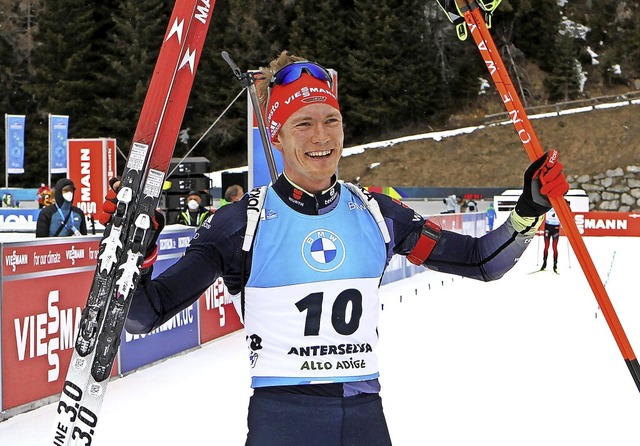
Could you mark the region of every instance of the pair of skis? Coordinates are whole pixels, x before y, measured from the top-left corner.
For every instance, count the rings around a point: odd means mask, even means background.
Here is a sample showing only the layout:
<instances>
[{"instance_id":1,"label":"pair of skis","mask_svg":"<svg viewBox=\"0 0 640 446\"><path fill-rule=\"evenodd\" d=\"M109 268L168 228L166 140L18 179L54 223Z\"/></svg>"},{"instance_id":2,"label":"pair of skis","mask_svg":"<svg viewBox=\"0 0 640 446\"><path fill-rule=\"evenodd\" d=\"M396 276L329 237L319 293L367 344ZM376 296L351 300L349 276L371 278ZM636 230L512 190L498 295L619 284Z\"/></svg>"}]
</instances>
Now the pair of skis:
<instances>
[{"instance_id":1,"label":"pair of skis","mask_svg":"<svg viewBox=\"0 0 640 446\"><path fill-rule=\"evenodd\" d=\"M468 35L466 27L472 35L519 137L531 161L535 160L543 155L544 151L537 137L488 29L492 12L496 9L501 0L436 0L449 19L456 27L458 37L464 41ZM591 288L637 387L640 392L640 366L622 326L577 227L567 203L561 198L551 198L551 203L557 214Z\"/></svg>"},{"instance_id":2,"label":"pair of skis","mask_svg":"<svg viewBox=\"0 0 640 446\"><path fill-rule=\"evenodd\" d=\"M120 343L121 335L134 291L138 282L147 244L151 237L153 220L183 118L216 0L177 0L163 41L139 119L117 197L117 208L105 231L99 247L98 261L89 295L79 325L79 331L59 402L50 444L55 446L78 445L91 446L99 419L99 413Z\"/></svg>"},{"instance_id":3,"label":"pair of skis","mask_svg":"<svg viewBox=\"0 0 640 446\"><path fill-rule=\"evenodd\" d=\"M122 330L135 288L139 279L146 243L150 238L152 222L184 113L214 6L215 0L177 0L156 65L139 120L117 198L117 209L101 241L95 276L80 323L80 329L59 403L51 441L54 446L78 444L88 446L92 443L106 389L119 345ZM539 158L544 152L535 134L492 39L485 20L498 5L499 0L447 0L436 0L457 28L458 38L467 38L466 25L475 40L519 136L531 160ZM557 212L584 272L637 386L640 391L640 367L564 200L552 199L552 205Z\"/></svg>"}]
</instances>

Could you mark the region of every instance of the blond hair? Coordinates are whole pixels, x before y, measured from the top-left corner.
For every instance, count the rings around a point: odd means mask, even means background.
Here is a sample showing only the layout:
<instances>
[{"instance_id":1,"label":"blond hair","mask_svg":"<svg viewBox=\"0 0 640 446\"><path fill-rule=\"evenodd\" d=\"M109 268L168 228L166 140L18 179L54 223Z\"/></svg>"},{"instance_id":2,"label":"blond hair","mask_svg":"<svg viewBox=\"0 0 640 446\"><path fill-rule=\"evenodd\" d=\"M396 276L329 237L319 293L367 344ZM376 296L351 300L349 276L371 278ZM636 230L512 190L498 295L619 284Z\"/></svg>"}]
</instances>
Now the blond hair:
<instances>
[{"instance_id":1,"label":"blond hair","mask_svg":"<svg viewBox=\"0 0 640 446\"><path fill-rule=\"evenodd\" d=\"M260 104L263 109L266 107L267 93L267 89L272 76L282 68L294 62L307 60L305 58L291 54L285 50L280 53L278 57L272 60L267 67L260 67L259 72L261 73L258 77L262 79L261 81L256 83L256 90L259 98Z\"/></svg>"}]
</instances>

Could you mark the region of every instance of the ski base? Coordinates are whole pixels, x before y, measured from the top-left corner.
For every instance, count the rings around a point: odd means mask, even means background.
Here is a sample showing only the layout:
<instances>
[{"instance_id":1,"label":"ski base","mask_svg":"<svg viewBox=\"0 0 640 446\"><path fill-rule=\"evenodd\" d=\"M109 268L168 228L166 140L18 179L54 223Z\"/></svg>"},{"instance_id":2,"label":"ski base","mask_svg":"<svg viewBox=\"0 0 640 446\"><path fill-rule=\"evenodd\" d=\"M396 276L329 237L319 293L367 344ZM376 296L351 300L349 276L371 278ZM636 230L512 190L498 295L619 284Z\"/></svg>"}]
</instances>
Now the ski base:
<instances>
[{"instance_id":1,"label":"ski base","mask_svg":"<svg viewBox=\"0 0 640 446\"><path fill-rule=\"evenodd\" d=\"M82 313L78 334L58 405L50 444L56 446L79 445L88 446L92 444L106 390L119 347L128 310L139 279L144 258L144 249L151 239L152 230L151 225L161 194L162 188L191 90L215 1L207 0L178 0L175 4L138 122L134 139L118 192L116 210L101 241L96 270L86 306Z\"/></svg>"}]
</instances>

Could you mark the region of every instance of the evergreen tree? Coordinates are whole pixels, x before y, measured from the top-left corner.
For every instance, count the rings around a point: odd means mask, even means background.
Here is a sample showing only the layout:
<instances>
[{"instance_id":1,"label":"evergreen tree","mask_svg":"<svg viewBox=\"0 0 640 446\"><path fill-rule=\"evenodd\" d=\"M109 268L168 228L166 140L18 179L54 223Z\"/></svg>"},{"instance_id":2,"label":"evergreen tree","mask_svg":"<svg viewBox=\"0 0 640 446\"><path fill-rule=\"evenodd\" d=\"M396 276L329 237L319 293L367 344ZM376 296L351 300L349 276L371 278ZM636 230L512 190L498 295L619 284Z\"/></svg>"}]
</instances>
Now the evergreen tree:
<instances>
[{"instance_id":1,"label":"evergreen tree","mask_svg":"<svg viewBox=\"0 0 640 446\"><path fill-rule=\"evenodd\" d=\"M4 119L4 114L15 114L26 115L35 106L32 97L22 88L29 82L29 74L32 69L31 58L33 47L33 35L36 24L36 19L40 10L40 0L33 0L27 3L7 0L0 0L0 62L0 110ZM11 176L10 182L11 186L34 186L41 178L34 178L32 171L33 167L30 162L31 153L28 152L25 162L25 174L17 176ZM0 163L4 169L6 165L5 158L5 150L0 150ZM0 131L0 141L5 142L5 126L2 124ZM33 150L33 145L27 140L28 150ZM25 126L29 127L31 123L27 121Z\"/></svg>"},{"instance_id":2,"label":"evergreen tree","mask_svg":"<svg viewBox=\"0 0 640 446\"><path fill-rule=\"evenodd\" d=\"M0 59L2 63L0 67L0 110L12 114L25 114L29 101L29 96L21 89L21 85L27 82L31 65L31 55L33 44L33 34L35 27L35 20L40 8L38 0L34 0L25 4L19 2L4 0L0 0Z\"/></svg>"},{"instance_id":3,"label":"evergreen tree","mask_svg":"<svg viewBox=\"0 0 640 446\"><path fill-rule=\"evenodd\" d=\"M401 91L405 80L403 71L406 67L402 58L402 20L396 14L394 1L382 0L374 4L364 1L356 0L353 19L357 45L347 55L349 70L349 94L346 103L349 119L347 124L352 125L352 135L356 142L361 142L366 138L394 128L397 122L397 115L404 107ZM406 109L402 112L406 117Z\"/></svg>"},{"instance_id":4,"label":"evergreen tree","mask_svg":"<svg viewBox=\"0 0 640 446\"><path fill-rule=\"evenodd\" d=\"M553 59L555 39L558 34L561 20L561 11L557 0L509 0L508 5L501 6L496 11L496 16L494 22L501 29L500 33L510 41L529 58L535 60L543 70L550 71L553 67Z\"/></svg>"},{"instance_id":5,"label":"evergreen tree","mask_svg":"<svg viewBox=\"0 0 640 446\"><path fill-rule=\"evenodd\" d=\"M422 2L385 0L373 3L356 0L352 2L325 2L321 6L301 2L296 5L296 19L292 25L292 47L301 49L302 54L338 71L340 101L345 121L346 138L349 144L356 143L380 136L398 134L401 129L417 123L424 125L424 119L434 113L440 101L436 99L438 76L433 61L435 57L427 31L425 9Z\"/></svg>"},{"instance_id":6,"label":"evergreen tree","mask_svg":"<svg viewBox=\"0 0 640 446\"><path fill-rule=\"evenodd\" d=\"M437 91L435 99L438 103L436 109L439 114L450 113L457 109L464 108L478 97L479 87L479 78L488 76L484 63L470 37L465 41L460 41L457 36L455 28L436 4L430 4L425 7L426 31L432 57L430 64L431 68L437 73Z\"/></svg>"},{"instance_id":7,"label":"evergreen tree","mask_svg":"<svg viewBox=\"0 0 640 446\"><path fill-rule=\"evenodd\" d=\"M616 11L620 3L619 0L599 0L597 1L592 1L573 9L573 11L576 15L576 21L584 21L585 25L589 27L590 30L587 36L587 43L594 48L600 48L601 45L606 46L615 42L615 23Z\"/></svg>"},{"instance_id":8,"label":"evergreen tree","mask_svg":"<svg viewBox=\"0 0 640 446\"><path fill-rule=\"evenodd\" d=\"M0 67L0 109L11 113L13 101L11 99L13 94L15 82L12 73L12 65L17 62L13 54L12 48L9 42L0 34L0 59L4 61L10 62L1 66Z\"/></svg>"},{"instance_id":9,"label":"evergreen tree","mask_svg":"<svg viewBox=\"0 0 640 446\"><path fill-rule=\"evenodd\" d=\"M630 69L632 70L632 74L636 80L634 87L636 90L640 89L639 81L640 83L640 7L637 3L632 5L632 13L629 24L630 26L628 42L629 46L628 51L628 56L630 63Z\"/></svg>"},{"instance_id":10,"label":"evergreen tree","mask_svg":"<svg viewBox=\"0 0 640 446\"><path fill-rule=\"evenodd\" d=\"M546 85L549 95L550 101L566 101L578 98L580 95L579 71L580 66L575 56L575 52L574 39L568 35L563 36L559 35L557 39L555 55L556 56L552 70L546 81Z\"/></svg>"},{"instance_id":11,"label":"evergreen tree","mask_svg":"<svg viewBox=\"0 0 640 446\"><path fill-rule=\"evenodd\" d=\"M231 0L227 2L217 2L203 52L183 127L188 132L189 142L185 145L180 145L175 156L184 156L203 135L235 98L242 86L234 76L231 69L221 56L221 51L227 51L242 70L250 69L246 61L248 48L244 44L254 39L255 29L255 19L247 13L256 6L252 3L244 10L241 1ZM191 152L189 156L203 156L211 161L214 170L224 169L226 154L236 151L235 147L238 141L246 141L246 95L242 94L215 126L209 132L196 149ZM237 151L247 153L241 147L237 144Z\"/></svg>"},{"instance_id":12,"label":"evergreen tree","mask_svg":"<svg viewBox=\"0 0 640 446\"><path fill-rule=\"evenodd\" d=\"M449 114L477 104L479 78L488 76L474 43L458 41L455 31L434 2L387 0L368 2L357 0L306 2L298 0L229 0L215 4L210 28L182 128L189 138L177 145L176 156L185 155L242 89L219 53L226 49L242 69L253 69L265 64L285 49L336 69L339 76L339 93L348 145L417 131L442 124ZM127 153L174 0L153 1L109 0L94 3L75 0L0 0L0 104L4 113L27 114L25 174L18 179L26 185L37 184L46 177L48 140L48 113L70 115L70 137L115 136L121 149ZM493 19L493 35L513 79L521 87L522 100L571 99L580 93L575 58L578 53L587 62L586 44L600 54L600 65L590 67L589 85L605 80L605 87L615 83L634 88L633 81L640 78L640 5L636 2L572 0L559 6L557 0L503 0ZM246 163L246 97L244 93L190 155L208 157L216 169ZM529 95L524 73L534 63L546 71L548 95ZM586 42L558 37L563 29L561 11L574 22L590 27ZM613 75L612 66L621 65L622 75Z\"/></svg>"},{"instance_id":13,"label":"evergreen tree","mask_svg":"<svg viewBox=\"0 0 640 446\"><path fill-rule=\"evenodd\" d=\"M354 15L355 41L359 43L347 56L350 70L348 103L349 124L354 121L353 137L359 142L378 136L398 136L400 130L416 126L427 126L427 119L438 111L442 99L438 91L439 78L435 62L436 56L430 36L427 31L427 12L422 1L378 1L374 6L368 2L356 1Z\"/></svg>"},{"instance_id":14,"label":"evergreen tree","mask_svg":"<svg viewBox=\"0 0 640 446\"><path fill-rule=\"evenodd\" d=\"M401 63L404 69L400 94L405 98L404 110L397 110L402 114L396 127L404 133L410 128L427 129L432 125L442 122L443 116L442 111L447 108L446 98L444 94L437 64L438 56L434 42L435 37L431 32L429 25L429 17L430 9L425 7L423 2L418 0L400 2L397 7L398 14L402 18L402 58Z\"/></svg>"},{"instance_id":15,"label":"evergreen tree","mask_svg":"<svg viewBox=\"0 0 640 446\"><path fill-rule=\"evenodd\" d=\"M640 65L637 57L640 53L638 49L640 46L639 38L640 36L638 19L640 15L638 4L629 2L620 2L615 9L616 14L613 19L614 26L609 32L610 39L607 45L607 54L601 61L601 67L606 86L621 85L625 85L631 88L632 80L640 77L639 71L636 69Z\"/></svg>"},{"instance_id":16,"label":"evergreen tree","mask_svg":"<svg viewBox=\"0 0 640 446\"><path fill-rule=\"evenodd\" d=\"M344 53L349 52L362 43L354 41L354 35L350 32L353 25L354 1L327 0L321 3L305 2L296 2L294 10L295 18L291 23L289 51L313 61L317 61L324 66L333 68L341 72L345 69L338 66L344 63Z\"/></svg>"},{"instance_id":17,"label":"evergreen tree","mask_svg":"<svg viewBox=\"0 0 640 446\"><path fill-rule=\"evenodd\" d=\"M4 110L7 113L11 114L11 92L14 88L11 76L11 66L0 66L0 110ZM13 61L14 59L11 53L11 48L4 38L0 35L0 60ZM6 162L5 158L6 154L6 147L5 150L0 150L0 165L2 168L1 170L4 174L4 170L6 167ZM0 141L6 141L5 126L3 120L3 124L0 128Z\"/></svg>"},{"instance_id":18,"label":"evergreen tree","mask_svg":"<svg viewBox=\"0 0 640 446\"><path fill-rule=\"evenodd\" d=\"M188 130L189 144L177 146L176 156L203 156L211 161L213 169L217 170L246 163L247 145L247 106L248 96L245 92L231 105L242 87L221 55L222 50L227 51L241 70L254 70L266 64L281 51L287 48L292 7L279 0L231 0L217 3L195 82L183 129ZM193 146L228 107L224 115L192 151Z\"/></svg>"},{"instance_id":19,"label":"evergreen tree","mask_svg":"<svg viewBox=\"0 0 640 446\"><path fill-rule=\"evenodd\" d=\"M111 19L112 27L105 32L107 45L103 54L106 69L96 73L96 83L107 93L97 98L96 110L91 127L95 129L95 135L114 137L122 153L128 153L138 120L169 18L171 5L167 2L160 2L149 0L123 0L112 10ZM124 169L124 159L119 158L119 173Z\"/></svg>"},{"instance_id":20,"label":"evergreen tree","mask_svg":"<svg viewBox=\"0 0 640 446\"><path fill-rule=\"evenodd\" d=\"M47 178L48 114L70 115L69 137L95 137L96 110L98 98L105 94L104 87L97 82L97 74L106 69L102 55L105 49L106 12L113 2L103 2L99 5L78 0L49 0L39 17L36 38L37 45L33 53L34 73L31 83L24 88L36 99L37 107L28 117L31 127L27 128L27 144L26 157L34 168L32 172L39 179Z\"/></svg>"},{"instance_id":21,"label":"evergreen tree","mask_svg":"<svg viewBox=\"0 0 640 446\"><path fill-rule=\"evenodd\" d=\"M352 111L357 108L352 102L353 97L352 90L361 87L354 70L364 71L368 69L367 62L363 60L354 64L348 58L368 43L362 40L358 32L359 23L355 16L357 9L356 1L347 1L329 0L320 4L308 2L297 2L294 7L295 19L291 22L290 43L288 48L294 54L319 63L324 66L337 72L337 91L344 120L346 144L352 144L359 125L358 118Z\"/></svg>"}]
</instances>

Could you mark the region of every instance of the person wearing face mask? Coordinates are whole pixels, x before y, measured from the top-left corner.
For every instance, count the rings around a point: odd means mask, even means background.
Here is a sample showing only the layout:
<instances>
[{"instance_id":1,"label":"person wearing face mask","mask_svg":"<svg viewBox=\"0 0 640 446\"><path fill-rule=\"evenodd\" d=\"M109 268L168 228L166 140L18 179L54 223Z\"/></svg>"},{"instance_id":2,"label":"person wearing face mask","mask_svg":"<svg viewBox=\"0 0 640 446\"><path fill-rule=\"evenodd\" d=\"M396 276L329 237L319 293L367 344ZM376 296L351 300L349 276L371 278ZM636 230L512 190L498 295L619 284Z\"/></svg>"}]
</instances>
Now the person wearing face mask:
<instances>
[{"instance_id":1,"label":"person wearing face mask","mask_svg":"<svg viewBox=\"0 0 640 446\"><path fill-rule=\"evenodd\" d=\"M196 191L190 191L186 201L186 205L182 211L177 215L175 223L189 226L198 227L213 213L202 205L202 200L200 194Z\"/></svg>"},{"instance_id":2,"label":"person wearing face mask","mask_svg":"<svg viewBox=\"0 0 640 446\"><path fill-rule=\"evenodd\" d=\"M72 204L75 191L75 184L69 179L64 178L57 181L55 188L55 200L53 204L42 209L37 220L36 231L36 237L60 237L76 235L87 235L87 230L86 223L84 214L82 210Z\"/></svg>"}]
</instances>

